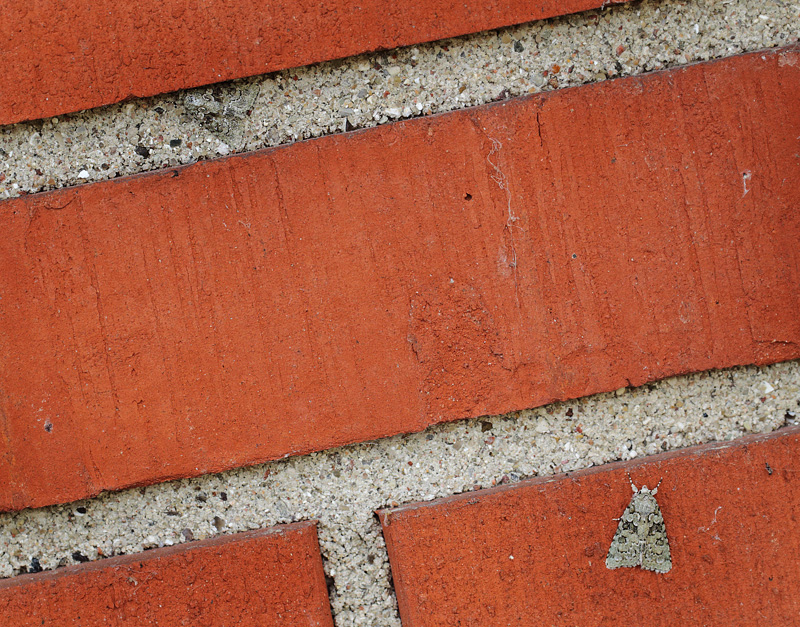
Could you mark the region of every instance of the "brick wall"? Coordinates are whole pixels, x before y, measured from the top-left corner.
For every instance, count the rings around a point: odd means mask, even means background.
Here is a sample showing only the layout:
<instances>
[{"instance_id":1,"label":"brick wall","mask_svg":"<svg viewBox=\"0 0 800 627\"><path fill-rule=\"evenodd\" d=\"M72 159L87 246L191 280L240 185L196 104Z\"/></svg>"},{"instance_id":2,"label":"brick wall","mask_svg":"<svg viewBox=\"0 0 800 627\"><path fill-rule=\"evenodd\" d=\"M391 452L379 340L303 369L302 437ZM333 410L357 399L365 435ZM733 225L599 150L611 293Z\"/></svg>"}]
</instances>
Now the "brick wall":
<instances>
[{"instance_id":1,"label":"brick wall","mask_svg":"<svg viewBox=\"0 0 800 627\"><path fill-rule=\"evenodd\" d=\"M212 624L323 625L336 624L395 624L355 601L343 611L339 598L365 598L375 554L361 568L363 581L335 571L336 551L385 540L402 624L671 624L672 618L705 624L790 624L796 615L797 547L788 531L796 515L796 429L650 457L624 466L601 465L620 453L581 463L599 468L414 505L413 492L381 501L378 523L364 514L351 526L316 527L310 514L265 512L248 521L227 495L271 490L269 465L237 483L235 469L297 456L301 460L333 459L333 477L354 469L340 458L387 437L375 463L392 466L399 436L425 430L422 438L435 439L442 423L475 418L484 446L476 455L454 448L447 454L488 465L496 429L486 418L564 402L684 375L743 366L767 366L800 358L800 211L800 52L793 45L549 92L243 154L2 201L0 253L0 499L6 548L25 546L27 565L0 584L0 615L16 624L183 624L192 617ZM6 124L309 63L595 8L594 2L482 5L467 13L451 4L398 7L376 2L365 6L205 7L203 15L176 3L140 10L148 19L86 6L45 24L46 7L19 10L0 53L11 89L0 100L0 123ZM187 526L178 545L125 556L119 546L71 555L79 564L56 570L39 528L72 541L117 529L102 518L80 529L80 517L119 497L141 505L194 485L201 505L210 497L193 479L220 482L211 531L229 534L199 541ZM627 473L636 484L656 485L674 563L669 573L607 569L605 559L617 522L631 495ZM793 422L800 397L790 364L785 387L759 387L758 403L777 402L769 429ZM324 499L356 500L358 489L339 484ZM752 425L753 406L719 415ZM435 465L417 444L407 466ZM627 419L616 414L599 423L612 433ZM159 508L179 518L186 499ZM549 442L548 420L529 425ZM510 417L509 429L529 429L522 416ZM565 462L526 475L567 470ZM388 474L400 480L409 471L403 464ZM286 507L279 494L268 494L275 509ZM462 491L437 485L434 497ZM698 439L720 439L713 429Z\"/></svg>"}]
</instances>

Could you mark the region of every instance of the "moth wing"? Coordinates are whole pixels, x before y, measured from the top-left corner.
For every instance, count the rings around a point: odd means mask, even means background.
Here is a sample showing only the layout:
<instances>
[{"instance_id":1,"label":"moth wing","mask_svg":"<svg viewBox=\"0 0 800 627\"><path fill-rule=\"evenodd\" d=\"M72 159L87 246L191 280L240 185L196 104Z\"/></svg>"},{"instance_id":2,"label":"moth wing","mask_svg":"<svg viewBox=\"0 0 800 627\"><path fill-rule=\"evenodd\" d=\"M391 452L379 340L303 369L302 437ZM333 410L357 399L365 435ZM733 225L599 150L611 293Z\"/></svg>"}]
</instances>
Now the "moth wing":
<instances>
[{"instance_id":1,"label":"moth wing","mask_svg":"<svg viewBox=\"0 0 800 627\"><path fill-rule=\"evenodd\" d=\"M649 530L642 544L642 557L641 564L642 568L660 573L667 573L672 567L670 548L663 518L659 507L655 503L655 511L647 517L647 522Z\"/></svg>"},{"instance_id":2,"label":"moth wing","mask_svg":"<svg viewBox=\"0 0 800 627\"><path fill-rule=\"evenodd\" d=\"M635 509L632 499L620 519L617 529L608 552L606 563L607 568L612 569L623 567L632 567L639 566L642 562L641 544L637 533L639 516Z\"/></svg>"}]
</instances>

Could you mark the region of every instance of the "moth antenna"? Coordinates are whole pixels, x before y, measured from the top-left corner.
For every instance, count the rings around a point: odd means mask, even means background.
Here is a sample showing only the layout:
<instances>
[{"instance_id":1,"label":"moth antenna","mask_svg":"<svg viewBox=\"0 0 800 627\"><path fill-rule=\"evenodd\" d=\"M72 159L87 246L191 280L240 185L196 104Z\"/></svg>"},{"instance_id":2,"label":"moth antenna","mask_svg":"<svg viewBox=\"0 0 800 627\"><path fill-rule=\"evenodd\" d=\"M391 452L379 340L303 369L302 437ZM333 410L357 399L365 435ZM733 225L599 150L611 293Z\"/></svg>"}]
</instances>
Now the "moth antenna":
<instances>
[{"instance_id":1,"label":"moth antenna","mask_svg":"<svg viewBox=\"0 0 800 627\"><path fill-rule=\"evenodd\" d=\"M651 491L651 494L655 495L657 492L658 488L661 484L663 480L663 476L659 481L655 488Z\"/></svg>"},{"instance_id":2,"label":"moth antenna","mask_svg":"<svg viewBox=\"0 0 800 627\"><path fill-rule=\"evenodd\" d=\"M633 492L637 494L638 490L633 481L628 471L626 471L626 473L630 482L631 487Z\"/></svg>"}]
</instances>

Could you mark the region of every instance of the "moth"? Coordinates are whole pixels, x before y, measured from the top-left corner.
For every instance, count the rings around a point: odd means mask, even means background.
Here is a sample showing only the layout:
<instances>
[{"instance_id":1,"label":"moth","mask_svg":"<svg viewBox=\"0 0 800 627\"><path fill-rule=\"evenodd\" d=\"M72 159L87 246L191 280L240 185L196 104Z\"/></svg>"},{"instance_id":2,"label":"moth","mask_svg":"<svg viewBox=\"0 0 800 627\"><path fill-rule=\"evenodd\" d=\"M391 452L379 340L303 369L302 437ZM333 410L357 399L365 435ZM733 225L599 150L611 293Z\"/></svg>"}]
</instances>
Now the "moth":
<instances>
[{"instance_id":1,"label":"moth","mask_svg":"<svg viewBox=\"0 0 800 627\"><path fill-rule=\"evenodd\" d=\"M638 490L631 480L631 486L634 493L629 504L620 518L618 527L611 544L606 561L607 568L612 569L623 567L639 567L659 573L667 573L672 567L670 549L662 514L655 497L661 482L651 491L645 486Z\"/></svg>"}]
</instances>

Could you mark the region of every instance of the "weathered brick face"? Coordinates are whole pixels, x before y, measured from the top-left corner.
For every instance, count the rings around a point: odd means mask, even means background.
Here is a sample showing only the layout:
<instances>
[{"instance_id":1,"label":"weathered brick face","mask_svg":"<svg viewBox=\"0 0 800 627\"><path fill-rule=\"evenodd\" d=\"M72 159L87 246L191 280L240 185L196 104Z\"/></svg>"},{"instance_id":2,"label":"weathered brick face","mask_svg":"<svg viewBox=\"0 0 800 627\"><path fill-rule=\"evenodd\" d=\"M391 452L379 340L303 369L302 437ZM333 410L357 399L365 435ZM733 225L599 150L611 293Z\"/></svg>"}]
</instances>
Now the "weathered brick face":
<instances>
[{"instance_id":1,"label":"weathered brick face","mask_svg":"<svg viewBox=\"0 0 800 627\"><path fill-rule=\"evenodd\" d=\"M333 627L323 570L314 523L299 523L152 551L139 555L123 556L35 575L25 575L0 582L0 617L3 625L33 626L148 625L174 626L196 624L233 627L237 625Z\"/></svg>"},{"instance_id":2,"label":"weathered brick face","mask_svg":"<svg viewBox=\"0 0 800 627\"><path fill-rule=\"evenodd\" d=\"M795 531L800 509L800 488L796 477L800 430L796 427L765 436L755 436L724 444L714 444L571 474L525 481L515 486L486 490L422 504L412 504L380 512L404 627L452 625L718 625L794 625L800 615L800 600L796 593L800 580L800 537ZM606 558L620 516L631 497L629 476L640 486L662 483L657 494L672 552L672 568L665 575L636 568L607 569Z\"/></svg>"},{"instance_id":3,"label":"weathered brick face","mask_svg":"<svg viewBox=\"0 0 800 627\"><path fill-rule=\"evenodd\" d=\"M436 422L516 410L694 371L791 359L800 355L799 253L800 175L795 138L800 134L800 65L797 50L785 49L559 92L181 168L5 202L0 222L7 236L0 241L0 322L5 366L0 376L6 436L0 441L0 509L13 509L73 500L110 490L210 472L424 428Z\"/></svg>"}]
</instances>

